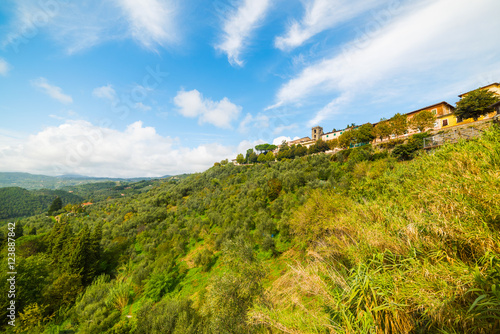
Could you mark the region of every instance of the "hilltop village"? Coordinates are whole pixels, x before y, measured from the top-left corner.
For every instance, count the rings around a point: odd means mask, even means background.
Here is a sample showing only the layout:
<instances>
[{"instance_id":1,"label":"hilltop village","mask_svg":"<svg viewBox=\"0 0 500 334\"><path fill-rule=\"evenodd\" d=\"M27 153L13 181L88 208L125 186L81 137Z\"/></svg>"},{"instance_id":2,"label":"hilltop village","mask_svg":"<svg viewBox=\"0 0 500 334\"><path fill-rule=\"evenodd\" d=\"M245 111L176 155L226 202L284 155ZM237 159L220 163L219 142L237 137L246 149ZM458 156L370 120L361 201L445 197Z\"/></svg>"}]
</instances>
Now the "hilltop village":
<instances>
[{"instance_id":1,"label":"hilltop village","mask_svg":"<svg viewBox=\"0 0 500 334\"><path fill-rule=\"evenodd\" d=\"M475 120L473 118L463 119L459 116L455 115L455 107L448 103L443 101L405 114L407 122L407 124L411 124L412 119L417 115L425 111L431 112L435 117L435 121L432 127L426 127L424 131L430 130L437 131L451 128L460 125L478 122L495 117L500 114L500 103L493 104L494 111L482 116ZM343 133L361 127L353 125L353 126L340 130L336 130L324 133L322 126L316 126L311 129L311 137L305 137L286 142L290 146L299 144L308 148L313 145L319 140L327 142L333 140L338 139ZM417 129L409 127L404 133L400 135L393 133L386 137L378 137L372 140L372 144L375 144L397 138L407 137L422 131ZM478 89L492 91L495 95L500 96L500 83L493 83ZM472 91L458 95L462 99ZM370 125L375 128L384 120Z\"/></svg>"},{"instance_id":2,"label":"hilltop village","mask_svg":"<svg viewBox=\"0 0 500 334\"><path fill-rule=\"evenodd\" d=\"M461 125L479 122L491 119L500 115L500 101L491 106L494 111L480 117L476 121L472 118L464 119L455 114L455 107L444 101L420 109L403 114L406 119L407 129L401 133L394 131L388 130L384 133L380 131L376 131L377 127L382 127L384 122L388 122L391 120L382 120L371 125L374 131L374 138L370 144L376 144L394 139L405 138L414 134L431 130L433 133L453 128ZM311 129L311 137L306 137L286 142L287 146L297 145L301 145L308 148L320 141L327 142L338 139L346 132L359 128L360 126L353 125L341 130L335 130L325 133L321 126L316 126ZM434 124L418 130L418 126L411 126L415 117L424 112L430 112L434 117ZM500 83L493 83L478 89L489 91L500 97ZM369 143L351 143L350 147L359 146ZM458 95L461 99L465 97L473 91L471 91ZM340 150L346 147L335 147L332 151ZM277 154L281 145L272 152Z\"/></svg>"}]
</instances>

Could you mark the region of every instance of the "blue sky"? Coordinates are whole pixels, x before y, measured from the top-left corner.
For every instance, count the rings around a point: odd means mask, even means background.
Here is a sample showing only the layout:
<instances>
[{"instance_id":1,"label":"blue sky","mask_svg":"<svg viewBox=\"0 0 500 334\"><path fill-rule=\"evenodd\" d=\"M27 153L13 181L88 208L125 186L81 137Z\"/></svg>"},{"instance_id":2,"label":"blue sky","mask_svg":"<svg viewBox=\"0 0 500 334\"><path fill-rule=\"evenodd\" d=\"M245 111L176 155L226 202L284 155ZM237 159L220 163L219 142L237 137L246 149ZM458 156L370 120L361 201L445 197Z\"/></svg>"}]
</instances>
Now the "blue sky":
<instances>
[{"instance_id":1,"label":"blue sky","mask_svg":"<svg viewBox=\"0 0 500 334\"><path fill-rule=\"evenodd\" d=\"M106 0L102 1L24 0L1 2L0 7L0 171L18 171L51 175L74 173L96 176L153 176L202 171L224 158L232 158L255 144L309 136L311 126L320 125L327 131L353 123L376 122L381 118L418 109L444 100L454 105L459 94L500 80L500 47L494 37L500 29L500 2L496 0L388 0L182 0Z\"/></svg>"}]
</instances>

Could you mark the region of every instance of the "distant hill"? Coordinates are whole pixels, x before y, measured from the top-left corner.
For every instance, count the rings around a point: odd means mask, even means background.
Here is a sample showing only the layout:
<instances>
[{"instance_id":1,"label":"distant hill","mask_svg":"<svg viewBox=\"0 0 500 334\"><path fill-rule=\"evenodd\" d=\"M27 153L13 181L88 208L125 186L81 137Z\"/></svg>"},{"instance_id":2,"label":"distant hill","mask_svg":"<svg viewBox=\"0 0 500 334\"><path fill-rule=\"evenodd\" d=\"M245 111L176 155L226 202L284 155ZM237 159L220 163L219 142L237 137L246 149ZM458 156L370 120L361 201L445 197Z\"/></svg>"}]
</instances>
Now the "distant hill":
<instances>
[{"instance_id":1,"label":"distant hill","mask_svg":"<svg viewBox=\"0 0 500 334\"><path fill-rule=\"evenodd\" d=\"M69 186L73 186L91 183L107 181L119 181L136 182L146 180L170 178L171 176L166 175L158 178L145 177L129 178L116 178L94 177L72 174L57 176L36 175L36 174L12 172L0 172L0 188L7 187L18 187L26 189L58 189Z\"/></svg>"},{"instance_id":2,"label":"distant hill","mask_svg":"<svg viewBox=\"0 0 500 334\"><path fill-rule=\"evenodd\" d=\"M113 198L118 198L140 194L148 191L154 187L166 182L176 182L187 177L188 173L177 176L166 176L159 178L133 178L129 179L109 178L95 178L79 175L66 175L55 177L22 173L0 173L0 216L0 220L31 216L46 212L53 200L58 196L62 199L63 205L80 203L84 201L98 201ZM17 186L3 186L6 184L13 184Z\"/></svg>"},{"instance_id":3,"label":"distant hill","mask_svg":"<svg viewBox=\"0 0 500 334\"><path fill-rule=\"evenodd\" d=\"M4 188L0 188L0 219L5 219L31 216L45 212L56 197L60 197L62 199L63 205L79 203L83 201L82 197L60 190L48 190L50 189L34 190L30 191L19 187L6 187Z\"/></svg>"}]
</instances>

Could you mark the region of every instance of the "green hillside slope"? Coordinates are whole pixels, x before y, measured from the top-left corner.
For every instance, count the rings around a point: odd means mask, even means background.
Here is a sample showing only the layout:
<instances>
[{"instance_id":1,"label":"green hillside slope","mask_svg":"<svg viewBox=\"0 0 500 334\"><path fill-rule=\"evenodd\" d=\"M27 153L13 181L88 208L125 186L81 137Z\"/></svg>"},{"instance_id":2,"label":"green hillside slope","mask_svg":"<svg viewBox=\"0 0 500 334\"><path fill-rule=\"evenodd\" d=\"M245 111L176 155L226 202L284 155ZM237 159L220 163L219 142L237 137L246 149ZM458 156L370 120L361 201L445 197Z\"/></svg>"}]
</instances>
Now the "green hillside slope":
<instances>
[{"instance_id":1,"label":"green hillside slope","mask_svg":"<svg viewBox=\"0 0 500 334\"><path fill-rule=\"evenodd\" d=\"M8 187L6 188L0 188L0 219L16 218L19 217L30 216L46 212L50 205L56 197L60 197L65 205L68 204L78 203L84 200L80 197L64 191L56 190L49 190L45 189L33 191L29 191L18 187Z\"/></svg>"},{"instance_id":2,"label":"green hillside slope","mask_svg":"<svg viewBox=\"0 0 500 334\"><path fill-rule=\"evenodd\" d=\"M36 229L37 234L19 237L16 246L18 328L28 333L46 332L103 333L494 333L500 330L500 295L497 287L500 280L500 130L496 127L485 132L482 137L445 146L428 154L422 151L411 161L399 162L384 152L375 152L368 146L333 155L321 154L277 162L245 166L219 165L181 180L157 184L147 192L128 197L104 199L84 208L74 207L56 217L31 217L20 221L25 231ZM0 294L0 317L6 319L8 300L7 294ZM0 272L0 289L8 290L7 273ZM6 268L7 246L3 240L3 264ZM7 236L7 225L0 229Z\"/></svg>"}]
</instances>

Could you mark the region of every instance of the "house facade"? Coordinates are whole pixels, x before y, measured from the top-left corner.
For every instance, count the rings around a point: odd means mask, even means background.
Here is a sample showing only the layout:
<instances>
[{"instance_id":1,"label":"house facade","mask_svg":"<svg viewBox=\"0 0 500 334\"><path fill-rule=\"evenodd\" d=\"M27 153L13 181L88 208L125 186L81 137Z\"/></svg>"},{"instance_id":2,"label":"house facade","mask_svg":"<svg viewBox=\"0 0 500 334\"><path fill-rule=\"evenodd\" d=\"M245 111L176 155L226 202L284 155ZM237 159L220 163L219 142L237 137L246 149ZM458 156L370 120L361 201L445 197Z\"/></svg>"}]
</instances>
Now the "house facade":
<instances>
[{"instance_id":1,"label":"house facade","mask_svg":"<svg viewBox=\"0 0 500 334\"><path fill-rule=\"evenodd\" d=\"M298 139L287 142L289 146L294 145L303 144L311 141L311 138L307 137L303 137L303 138Z\"/></svg>"},{"instance_id":2,"label":"house facade","mask_svg":"<svg viewBox=\"0 0 500 334\"><path fill-rule=\"evenodd\" d=\"M489 107L493 108L497 116L499 116L500 114L500 102L498 102Z\"/></svg>"},{"instance_id":3,"label":"house facade","mask_svg":"<svg viewBox=\"0 0 500 334\"><path fill-rule=\"evenodd\" d=\"M500 96L500 83L493 83L486 86L478 88L480 89L483 90L488 90ZM465 97L466 96L473 91L470 91L459 95L457 95L461 98Z\"/></svg>"},{"instance_id":4,"label":"house facade","mask_svg":"<svg viewBox=\"0 0 500 334\"><path fill-rule=\"evenodd\" d=\"M473 118L466 119L462 119L454 114L449 115L445 115L437 120L441 122L441 128L447 128L452 127L457 125L461 125L476 122ZM492 92L496 95L500 96L500 83L494 83L480 88L478 89L484 90L488 90ZM479 121L492 118L496 116L498 112L498 109L486 115L479 117L478 120ZM459 95L461 99L467 96L471 91L467 92Z\"/></svg>"},{"instance_id":5,"label":"house facade","mask_svg":"<svg viewBox=\"0 0 500 334\"><path fill-rule=\"evenodd\" d=\"M406 114L408 118L409 123L413 117L419 113L423 111L429 111L436 117L436 121L434 125L433 129L439 129L444 126L448 125L447 117L452 116L455 109L451 104L444 101L439 103L438 103L410 112ZM442 121L446 119L446 121ZM414 133L414 131L410 133Z\"/></svg>"},{"instance_id":6,"label":"house facade","mask_svg":"<svg viewBox=\"0 0 500 334\"><path fill-rule=\"evenodd\" d=\"M346 131L349 129L343 129L345 130L340 130L333 132L329 132L325 134L322 135L321 138L324 141L328 141L336 139L338 139L338 137Z\"/></svg>"}]
</instances>

